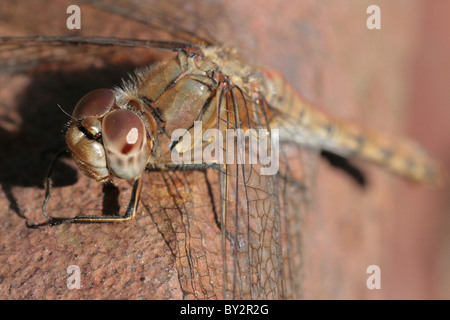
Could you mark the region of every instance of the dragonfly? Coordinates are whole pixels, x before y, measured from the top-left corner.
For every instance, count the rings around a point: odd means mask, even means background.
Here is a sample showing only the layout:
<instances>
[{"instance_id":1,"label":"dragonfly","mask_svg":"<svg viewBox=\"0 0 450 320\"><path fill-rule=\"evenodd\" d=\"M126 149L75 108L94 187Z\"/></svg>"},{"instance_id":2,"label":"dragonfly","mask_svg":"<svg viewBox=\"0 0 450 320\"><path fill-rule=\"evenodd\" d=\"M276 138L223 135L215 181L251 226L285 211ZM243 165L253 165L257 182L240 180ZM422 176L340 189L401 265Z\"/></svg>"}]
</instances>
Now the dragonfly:
<instances>
[{"instance_id":1,"label":"dragonfly","mask_svg":"<svg viewBox=\"0 0 450 320\"><path fill-rule=\"evenodd\" d=\"M45 209L50 197L51 180L48 176L44 212L49 224L123 222L135 217L140 201L140 195L145 192L144 176L147 170L161 172L186 170L215 171L217 175L213 188L218 188L218 205L214 205L217 225L220 232L222 270L220 298L289 298L294 296L299 286L293 275L297 263L288 259L292 250L297 250L299 235L290 222L296 219L294 209L286 194L294 191L304 196L309 185L305 177L299 182L294 180L292 149L308 149L313 155L323 150L345 157L358 157L380 165L393 172L419 182L434 183L440 179L439 165L418 144L392 138L370 129L335 118L308 102L292 88L279 72L270 69L253 67L243 61L236 50L222 46L206 32L202 35L154 19L146 20L135 10L129 10L119 3L97 2L101 8L146 24L175 36L178 41L146 40L127 38L58 36L0 37L0 46L9 50L44 47L57 49L70 47L76 50L83 47L115 48L130 47L174 52L170 56L150 67L139 68L120 88L93 90L80 99L70 117L65 136L68 148L79 169L89 177L99 182L108 182L114 177L132 180L132 193L126 212L121 216L104 215L100 216L78 215L74 217L51 217ZM215 150L232 157L230 161L201 162L187 165L174 163L172 156L174 150L182 154L198 149L202 152L213 144L211 140L195 139L196 120L204 124L200 131L202 137L207 129L216 129L225 137L227 130L263 129L268 134L255 138L259 142L266 140L273 154L279 140L279 167L276 174L261 174L266 165L260 161L255 163L239 163L239 155L248 160L252 155L247 146L240 155L237 149L226 144ZM195 284L209 294L216 291L199 277L194 266L198 261L189 255L189 245L175 245L179 275L187 293ZM186 201L176 188L176 176L165 174L163 178L178 209L185 215L182 224L189 225L189 216L195 209L195 205ZM179 128L194 139L174 139L172 133Z\"/></svg>"}]
</instances>

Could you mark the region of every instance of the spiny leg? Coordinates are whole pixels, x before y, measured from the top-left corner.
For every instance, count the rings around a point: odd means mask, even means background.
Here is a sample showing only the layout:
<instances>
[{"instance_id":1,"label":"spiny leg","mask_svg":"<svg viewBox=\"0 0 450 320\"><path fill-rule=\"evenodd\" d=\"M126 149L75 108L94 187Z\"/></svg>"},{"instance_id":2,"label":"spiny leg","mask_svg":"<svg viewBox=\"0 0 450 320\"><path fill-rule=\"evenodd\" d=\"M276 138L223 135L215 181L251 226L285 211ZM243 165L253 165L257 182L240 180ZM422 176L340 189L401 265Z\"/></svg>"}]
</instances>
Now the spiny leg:
<instances>
[{"instance_id":1,"label":"spiny leg","mask_svg":"<svg viewBox=\"0 0 450 320\"><path fill-rule=\"evenodd\" d=\"M142 178L140 177L135 180L133 186L132 193L129 204L125 213L123 216L77 216L69 218L65 217L49 217L46 215L49 225L53 226L66 223L105 223L122 222L132 220L135 216L142 188Z\"/></svg>"},{"instance_id":2,"label":"spiny leg","mask_svg":"<svg viewBox=\"0 0 450 320\"><path fill-rule=\"evenodd\" d=\"M53 169L57 160L66 152L66 148L58 152L53 159L50 165L44 182L45 192L45 198L42 207L42 212L44 216L48 220L50 219L46 212L46 207L51 195L52 181L51 177L52 175Z\"/></svg>"},{"instance_id":3,"label":"spiny leg","mask_svg":"<svg viewBox=\"0 0 450 320\"><path fill-rule=\"evenodd\" d=\"M134 218L139 200L140 195L142 188L142 181L141 177L137 178L134 183L132 193L129 204L125 213L123 216L77 216L69 218L65 217L58 218L47 216L46 207L51 195L52 181L51 177L56 161L66 152L65 148L56 154L50 166L44 183L45 187L45 198L42 207L42 211L47 221L44 225L48 224L52 226L67 223L104 223L128 221ZM31 227L38 226L36 225Z\"/></svg>"}]
</instances>

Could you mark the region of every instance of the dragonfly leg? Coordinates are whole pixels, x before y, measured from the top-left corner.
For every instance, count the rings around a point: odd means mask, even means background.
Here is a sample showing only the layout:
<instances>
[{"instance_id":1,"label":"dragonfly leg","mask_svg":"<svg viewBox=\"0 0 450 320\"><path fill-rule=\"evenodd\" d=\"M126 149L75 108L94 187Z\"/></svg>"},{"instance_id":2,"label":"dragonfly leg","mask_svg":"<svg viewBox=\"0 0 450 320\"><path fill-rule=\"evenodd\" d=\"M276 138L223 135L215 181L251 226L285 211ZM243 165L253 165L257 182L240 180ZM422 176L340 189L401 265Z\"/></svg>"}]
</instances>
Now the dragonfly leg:
<instances>
[{"instance_id":1,"label":"dragonfly leg","mask_svg":"<svg viewBox=\"0 0 450 320\"><path fill-rule=\"evenodd\" d=\"M46 206L50 198L52 185L52 181L51 177L55 164L60 157L66 152L66 148L58 152L53 159L51 163L44 182L45 192L45 198L42 207L42 212L44 216L48 219L50 219L49 218L46 212Z\"/></svg>"},{"instance_id":2,"label":"dragonfly leg","mask_svg":"<svg viewBox=\"0 0 450 320\"><path fill-rule=\"evenodd\" d=\"M149 171L158 171L163 170L176 171L180 171L197 170L202 171L208 169L219 169L219 165L215 163L200 163L198 164L165 164L160 166L156 165L152 165L151 167L147 167L146 170Z\"/></svg>"},{"instance_id":3,"label":"dragonfly leg","mask_svg":"<svg viewBox=\"0 0 450 320\"><path fill-rule=\"evenodd\" d=\"M50 217L46 216L48 220L47 224L53 226L61 224L70 223L105 223L122 222L132 220L135 216L137 208L142 187L142 180L139 176L135 181L133 185L132 193L129 204L125 213L123 216L77 216L69 218Z\"/></svg>"},{"instance_id":4,"label":"dragonfly leg","mask_svg":"<svg viewBox=\"0 0 450 320\"><path fill-rule=\"evenodd\" d=\"M142 180L140 177L135 180L129 204L125 213L123 216L77 216L68 218L50 217L46 211L46 207L51 195L52 181L51 176L55 165L57 161L66 151L65 149L58 152L53 159L46 176L44 184L45 186L45 198L42 207L42 212L47 221L44 225L50 225L52 226L67 223L100 223L121 222L130 220L134 218L138 203L142 187ZM33 224L32 228L38 226Z\"/></svg>"}]
</instances>

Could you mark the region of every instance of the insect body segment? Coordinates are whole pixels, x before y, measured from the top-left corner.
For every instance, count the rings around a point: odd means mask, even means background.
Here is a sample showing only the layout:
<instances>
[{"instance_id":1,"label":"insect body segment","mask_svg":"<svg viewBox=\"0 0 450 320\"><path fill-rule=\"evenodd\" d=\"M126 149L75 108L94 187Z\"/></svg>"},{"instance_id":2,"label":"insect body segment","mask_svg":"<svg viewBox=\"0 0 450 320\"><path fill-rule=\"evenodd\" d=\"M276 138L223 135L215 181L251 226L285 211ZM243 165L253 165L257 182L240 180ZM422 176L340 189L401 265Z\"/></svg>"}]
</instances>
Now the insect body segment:
<instances>
[{"instance_id":1,"label":"insect body segment","mask_svg":"<svg viewBox=\"0 0 450 320\"><path fill-rule=\"evenodd\" d=\"M203 135L207 129L214 128L224 131L226 122L236 130L237 124L231 125L236 114L240 113L241 125L249 128L248 118L242 110L244 108L242 92L236 92L235 100L231 101L230 93L234 84L232 77L228 78L222 66L228 62L228 52L224 50L222 60L212 61L217 47L201 50L197 55L191 56L182 50L179 51L177 56L162 62L153 67L137 70L135 76L125 84L123 88L116 89L116 94L119 105L139 110L146 124L152 138L153 144L152 154L149 160L149 165L173 164L171 157L171 150L175 149L181 152L191 151L197 145L205 146L209 143L202 141ZM176 130L186 130L192 138L189 142L181 144L172 139ZM196 121L202 122L202 131L200 135L194 135L194 125ZM238 113L235 109L240 109Z\"/></svg>"},{"instance_id":2,"label":"insect body segment","mask_svg":"<svg viewBox=\"0 0 450 320\"><path fill-rule=\"evenodd\" d=\"M307 103L283 78L279 72L271 70L262 70L264 93L275 112L277 125L282 129L280 135L281 139L299 144L332 152L345 157L358 157L378 164L396 173L418 182L436 184L442 179L439 166L425 150L415 143L405 140L398 140L371 129L363 127L347 121L333 118L322 110Z\"/></svg>"}]
</instances>

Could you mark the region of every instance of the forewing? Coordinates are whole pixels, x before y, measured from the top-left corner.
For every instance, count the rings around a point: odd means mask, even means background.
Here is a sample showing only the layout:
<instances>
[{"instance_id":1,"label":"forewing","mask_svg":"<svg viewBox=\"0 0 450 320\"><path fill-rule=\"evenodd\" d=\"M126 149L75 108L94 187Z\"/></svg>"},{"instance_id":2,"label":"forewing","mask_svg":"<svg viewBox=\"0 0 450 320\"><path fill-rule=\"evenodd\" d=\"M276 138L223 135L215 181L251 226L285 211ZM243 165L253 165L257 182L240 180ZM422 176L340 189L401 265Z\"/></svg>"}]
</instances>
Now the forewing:
<instances>
[{"instance_id":1,"label":"forewing","mask_svg":"<svg viewBox=\"0 0 450 320\"><path fill-rule=\"evenodd\" d=\"M166 52L154 53L148 59L149 53L142 50L131 53L129 48L143 48L156 47L162 49L176 50L185 46L199 44L209 45L215 43L216 30L223 29L225 17L221 13L221 4L198 1L163 1L159 0L139 1L124 0L108 1L82 1L77 3L81 10L81 30L69 30L66 25L66 21L69 16L65 9L74 3L69 1L59 0L49 10L38 1L30 1L25 7L12 1L5 1L0 4L0 19L14 27L11 33L15 36L27 36L27 38L0 37L0 72L22 72L37 69L49 64L83 61L86 56L91 57L87 60L91 65L108 64L148 64ZM211 25L203 21L209 21L215 16L215 23ZM100 58L92 63L92 57ZM30 35L39 35L39 37L30 37ZM116 23L108 23L109 19Z\"/></svg>"},{"instance_id":2,"label":"forewing","mask_svg":"<svg viewBox=\"0 0 450 320\"><path fill-rule=\"evenodd\" d=\"M164 241L171 253L174 260L179 285L184 299L222 299L222 279L221 274L222 266L220 240L219 233L216 221L215 206L211 192L211 184L215 183L206 171L188 170L190 171L170 171L148 172L144 177L146 189L141 198L142 209L151 217L161 236L158 241Z\"/></svg>"},{"instance_id":3,"label":"forewing","mask_svg":"<svg viewBox=\"0 0 450 320\"><path fill-rule=\"evenodd\" d=\"M251 101L239 87L231 87L223 90L222 98L219 103L220 114L218 126L222 131L248 133L243 146L242 141L228 135L224 144L224 164L220 173L222 208L220 222L222 234L222 239L224 267L224 298L257 299L276 299L284 297L283 290L284 280L282 260L281 225L279 212L278 183L276 173L264 175L262 170L265 166L261 161L260 154L255 158L255 154L263 147L269 146L269 154L272 150L270 142L272 137L267 111L261 101ZM261 134L265 134L267 145L265 145ZM250 129L256 130L250 134Z\"/></svg>"},{"instance_id":4,"label":"forewing","mask_svg":"<svg viewBox=\"0 0 450 320\"><path fill-rule=\"evenodd\" d=\"M18 72L40 67L44 64L59 63L79 60L77 59L77 55L84 55L88 53L104 57L109 53L114 52L116 55L121 48L162 49L176 51L182 48L187 48L191 45L189 43L156 41L127 38L101 37L89 37L87 38L75 36L33 36L31 37L0 37L0 45L2 49L0 68L1 72Z\"/></svg>"},{"instance_id":5,"label":"forewing","mask_svg":"<svg viewBox=\"0 0 450 320\"><path fill-rule=\"evenodd\" d=\"M210 16L216 16L220 21L221 13L221 6L220 4L203 1L199 2L195 1L184 1L176 0L168 1L156 0L148 1L126 0L105 0L97 1L82 1L104 10L109 11L121 16L140 23L154 30L160 30L178 40L196 44L211 45L216 43L217 39L214 35L215 26L207 25L205 17Z\"/></svg>"}]
</instances>

